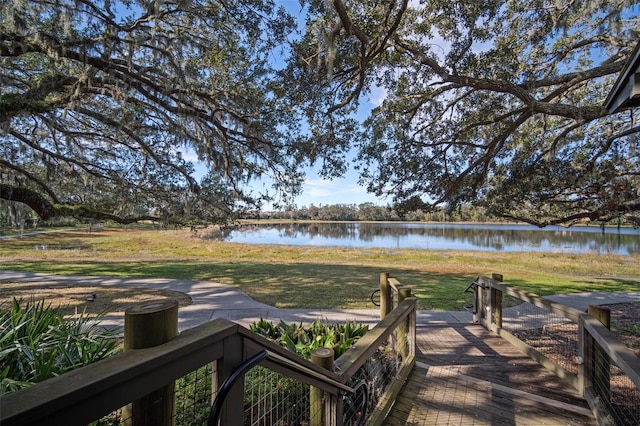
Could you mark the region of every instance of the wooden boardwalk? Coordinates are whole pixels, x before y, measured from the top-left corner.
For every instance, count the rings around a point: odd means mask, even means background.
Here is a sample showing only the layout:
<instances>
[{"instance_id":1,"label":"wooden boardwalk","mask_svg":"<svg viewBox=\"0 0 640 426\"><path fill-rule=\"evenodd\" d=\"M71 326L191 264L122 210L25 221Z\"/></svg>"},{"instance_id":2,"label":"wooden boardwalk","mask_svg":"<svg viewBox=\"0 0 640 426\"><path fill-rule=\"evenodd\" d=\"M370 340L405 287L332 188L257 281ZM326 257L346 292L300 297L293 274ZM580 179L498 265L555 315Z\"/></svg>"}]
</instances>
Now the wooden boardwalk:
<instances>
[{"instance_id":1,"label":"wooden boardwalk","mask_svg":"<svg viewBox=\"0 0 640 426\"><path fill-rule=\"evenodd\" d=\"M417 327L417 363L385 424L392 425L598 425L587 404L574 389L494 333L488 331L480 325L470 324L436 324Z\"/></svg>"}]
</instances>

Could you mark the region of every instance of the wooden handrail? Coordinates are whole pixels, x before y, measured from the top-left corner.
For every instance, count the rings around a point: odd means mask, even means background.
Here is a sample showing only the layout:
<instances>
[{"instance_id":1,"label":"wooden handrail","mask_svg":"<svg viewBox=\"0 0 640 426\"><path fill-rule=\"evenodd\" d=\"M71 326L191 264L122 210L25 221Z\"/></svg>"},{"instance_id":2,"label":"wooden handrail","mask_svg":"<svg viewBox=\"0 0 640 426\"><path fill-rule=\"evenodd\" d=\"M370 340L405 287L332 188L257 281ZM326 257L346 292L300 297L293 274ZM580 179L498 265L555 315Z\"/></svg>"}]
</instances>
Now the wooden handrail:
<instances>
[{"instance_id":1,"label":"wooden handrail","mask_svg":"<svg viewBox=\"0 0 640 426\"><path fill-rule=\"evenodd\" d=\"M131 350L1 397L0 423L4 426L40 424L87 424L108 414L136 399L185 375L206 364L225 359L225 347L238 347L240 351L234 359L246 359L265 349L269 352L269 357L261 362L263 366L325 391L336 397L342 392L353 392L352 388L345 384L350 378L394 331L400 325L415 317L416 298L408 298L362 338L336 362L338 373L324 369L304 359L273 342L235 323L222 319L217 319L185 331L167 343L149 348ZM411 359L405 359L406 369L412 369L414 361L412 354Z\"/></svg>"},{"instance_id":2,"label":"wooden handrail","mask_svg":"<svg viewBox=\"0 0 640 426\"><path fill-rule=\"evenodd\" d=\"M51 424L87 424L123 406L148 392L165 385L205 364L221 357L224 339L236 335L240 326L229 321L218 319L195 328L187 330L166 344L150 348L128 351L6 395L1 398L0 422L3 426L16 425Z\"/></svg>"},{"instance_id":3,"label":"wooden handrail","mask_svg":"<svg viewBox=\"0 0 640 426\"><path fill-rule=\"evenodd\" d=\"M543 298L537 295L520 290L519 290L487 277L479 276L476 280L477 283L486 288L493 288L532 304L539 307L546 309L556 314L560 315L577 323L584 313L578 309L555 302Z\"/></svg>"},{"instance_id":4,"label":"wooden handrail","mask_svg":"<svg viewBox=\"0 0 640 426\"><path fill-rule=\"evenodd\" d=\"M402 287L402 284L396 279L392 277L389 277L388 280L389 283L394 292L398 293L400 287Z\"/></svg>"},{"instance_id":5,"label":"wooden handrail","mask_svg":"<svg viewBox=\"0 0 640 426\"><path fill-rule=\"evenodd\" d=\"M407 320L408 316L413 312L415 312L416 298L412 297L405 300L401 303L372 329L356 342L350 350L345 352L342 356L335 361L335 366L343 380L352 376L379 347L402 322Z\"/></svg>"}]
</instances>

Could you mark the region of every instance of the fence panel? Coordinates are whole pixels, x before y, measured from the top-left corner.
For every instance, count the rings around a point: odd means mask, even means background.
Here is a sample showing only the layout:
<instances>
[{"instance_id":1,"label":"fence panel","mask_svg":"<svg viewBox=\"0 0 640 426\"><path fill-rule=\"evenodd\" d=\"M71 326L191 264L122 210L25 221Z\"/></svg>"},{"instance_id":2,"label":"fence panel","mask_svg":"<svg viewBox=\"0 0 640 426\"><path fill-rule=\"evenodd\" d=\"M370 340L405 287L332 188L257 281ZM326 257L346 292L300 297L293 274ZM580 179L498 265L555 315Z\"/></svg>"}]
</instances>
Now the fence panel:
<instances>
[{"instance_id":1,"label":"fence panel","mask_svg":"<svg viewBox=\"0 0 640 426\"><path fill-rule=\"evenodd\" d=\"M500 318L490 315L482 321L486 327L496 331L573 385L584 395L598 416L600 423L616 425L637 425L640 418L640 359L628 349L599 321L583 312L514 289L484 277L480 277L475 281L482 285L475 286L481 300L487 292L496 290L503 293L501 297L491 297L487 312L501 312ZM502 306L492 306L497 301L501 301Z\"/></svg>"},{"instance_id":2,"label":"fence panel","mask_svg":"<svg viewBox=\"0 0 640 426\"><path fill-rule=\"evenodd\" d=\"M172 424L176 426L206 425L211 407L212 402L215 397L215 390L212 385L212 378L216 374L215 367L216 363L209 363L177 379L175 385L175 391L172 397L175 402L175 411L169 419L160 419L161 422ZM131 425L133 421L127 414L127 410L119 409L89 424L93 426L108 426ZM161 399L154 400L148 400L150 404L162 404ZM151 424L152 420L143 418L138 421L144 423ZM142 412L149 411L144 407L139 407Z\"/></svg>"},{"instance_id":3,"label":"fence panel","mask_svg":"<svg viewBox=\"0 0 640 426\"><path fill-rule=\"evenodd\" d=\"M245 375L244 425L255 426L268 426L275 425L290 426L308 424L311 416L309 396L311 387L299 381L263 367L257 366ZM312 415L319 416L318 412Z\"/></svg>"},{"instance_id":4,"label":"fence panel","mask_svg":"<svg viewBox=\"0 0 640 426\"><path fill-rule=\"evenodd\" d=\"M602 423L617 425L637 425L640 418L640 358L623 346L612 333L594 319L586 316L584 322L584 375L585 395L598 414Z\"/></svg>"},{"instance_id":5,"label":"fence panel","mask_svg":"<svg viewBox=\"0 0 640 426\"><path fill-rule=\"evenodd\" d=\"M503 301L512 306L502 308L502 328L510 333L544 356L548 358L567 371L577 375L580 362L578 340L578 324L575 322L549 310L518 299L512 296L506 296Z\"/></svg>"},{"instance_id":6,"label":"fence panel","mask_svg":"<svg viewBox=\"0 0 640 426\"><path fill-rule=\"evenodd\" d=\"M405 363L401 356L390 346L385 345L371 355L363 365L357 371L347 383L356 390L355 394L346 396L344 407L344 422L345 426L356 425L363 413L362 407L366 404L366 412L365 419L370 418L375 409L387 394L399 376Z\"/></svg>"}]
</instances>

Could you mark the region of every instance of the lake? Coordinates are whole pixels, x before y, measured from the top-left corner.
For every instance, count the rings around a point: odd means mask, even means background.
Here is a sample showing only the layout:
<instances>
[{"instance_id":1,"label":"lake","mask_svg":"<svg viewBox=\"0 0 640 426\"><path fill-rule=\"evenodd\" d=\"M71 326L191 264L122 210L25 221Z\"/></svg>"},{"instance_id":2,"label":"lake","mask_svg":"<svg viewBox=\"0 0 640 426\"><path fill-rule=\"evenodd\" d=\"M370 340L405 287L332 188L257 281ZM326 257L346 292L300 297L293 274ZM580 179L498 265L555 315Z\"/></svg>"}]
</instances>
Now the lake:
<instances>
[{"instance_id":1,"label":"lake","mask_svg":"<svg viewBox=\"0 0 640 426\"><path fill-rule=\"evenodd\" d=\"M597 226L555 227L539 228L529 225L455 224L384 223L292 223L245 225L229 230L223 238L228 241L247 244L276 244L306 246L328 246L362 248L411 249L438 250L469 250L518 252L591 253L628 255L640 253L640 229L609 227L604 230Z\"/></svg>"}]
</instances>

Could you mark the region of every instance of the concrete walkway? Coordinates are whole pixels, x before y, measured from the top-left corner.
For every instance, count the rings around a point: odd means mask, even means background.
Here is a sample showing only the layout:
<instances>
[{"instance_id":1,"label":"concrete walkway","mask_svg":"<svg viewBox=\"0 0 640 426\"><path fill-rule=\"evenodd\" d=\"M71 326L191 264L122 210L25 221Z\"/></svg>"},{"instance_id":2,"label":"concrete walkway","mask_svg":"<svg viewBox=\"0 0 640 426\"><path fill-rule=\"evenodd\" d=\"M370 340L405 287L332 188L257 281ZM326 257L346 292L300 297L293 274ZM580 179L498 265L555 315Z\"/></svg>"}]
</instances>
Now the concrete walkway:
<instances>
[{"instance_id":1,"label":"concrete walkway","mask_svg":"<svg viewBox=\"0 0 640 426\"><path fill-rule=\"evenodd\" d=\"M375 308L362 310L326 309L280 309L253 300L243 292L233 287L213 282L151 278L127 278L84 276L67 276L0 270L0 282L37 282L50 286L62 285L95 286L115 286L163 289L183 292L190 296L193 304L179 308L179 330L185 330L216 318L225 318L246 326L262 318L275 322L282 321L296 323L308 323L318 319L331 322L352 321L374 324L379 320L379 310ZM583 310L590 304L601 304L640 301L640 291L628 293L584 293L550 296L549 299ZM439 324L472 323L472 314L464 311L417 311L417 324ZM106 316L103 323L106 327L122 328L124 321L124 313L113 313Z\"/></svg>"},{"instance_id":2,"label":"concrete walkway","mask_svg":"<svg viewBox=\"0 0 640 426\"><path fill-rule=\"evenodd\" d=\"M640 291L635 292L591 292L562 294L545 296L546 299L568 306L570 306L582 311L586 311L589 305L598 305L622 303L635 302L640 302Z\"/></svg>"}]
</instances>

